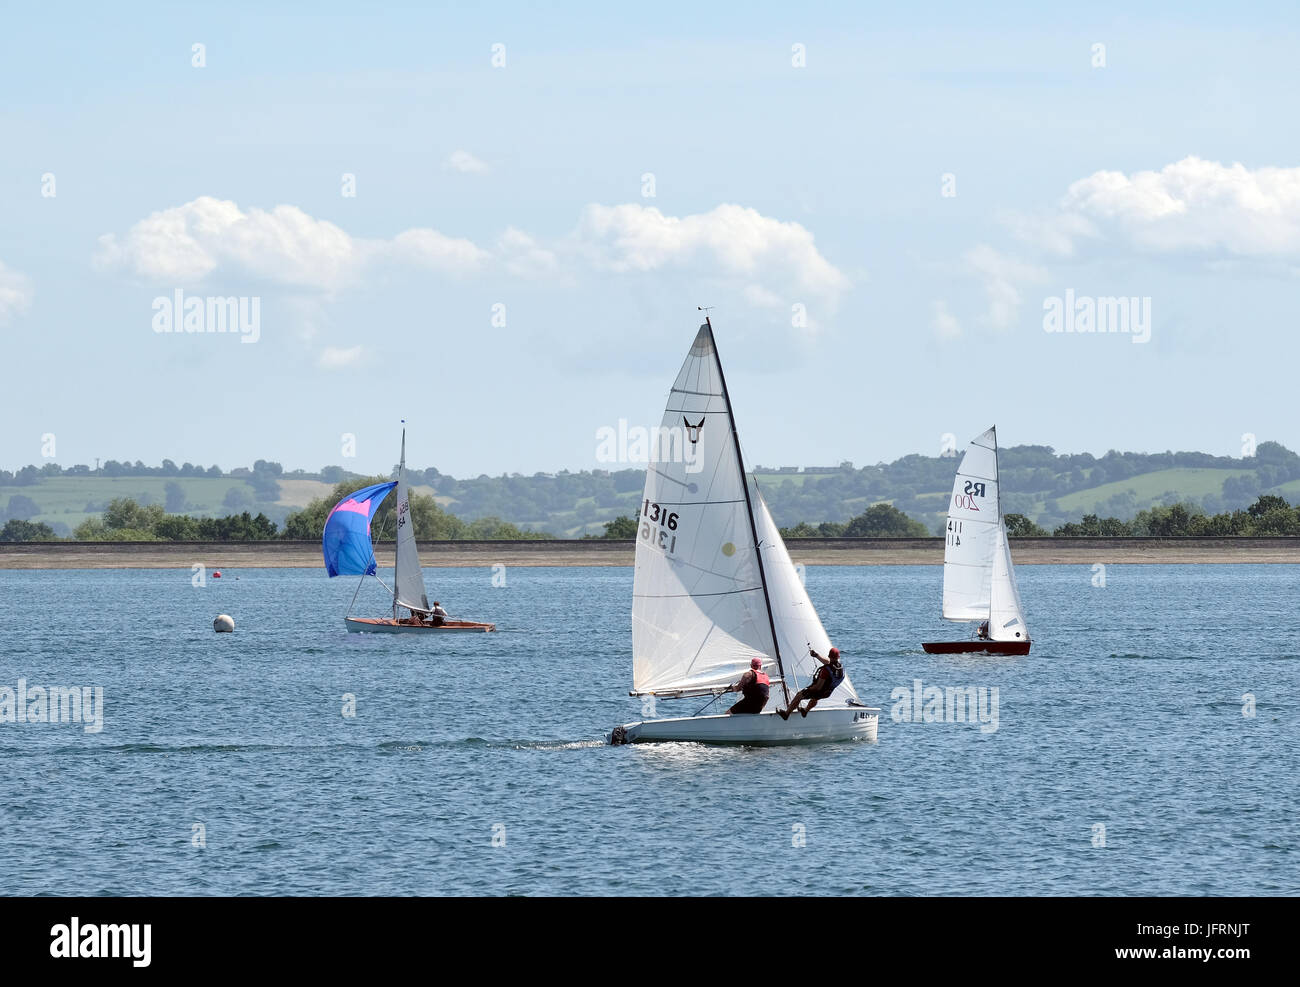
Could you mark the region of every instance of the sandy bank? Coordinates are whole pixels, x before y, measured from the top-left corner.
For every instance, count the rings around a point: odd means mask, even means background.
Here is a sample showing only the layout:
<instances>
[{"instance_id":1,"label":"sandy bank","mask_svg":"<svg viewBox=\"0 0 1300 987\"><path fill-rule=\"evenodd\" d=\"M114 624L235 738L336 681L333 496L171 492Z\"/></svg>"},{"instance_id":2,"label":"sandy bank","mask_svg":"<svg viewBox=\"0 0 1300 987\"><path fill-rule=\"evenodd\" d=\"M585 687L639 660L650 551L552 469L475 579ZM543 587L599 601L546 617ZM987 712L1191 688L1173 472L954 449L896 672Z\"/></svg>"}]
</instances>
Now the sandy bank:
<instances>
[{"instance_id":1,"label":"sandy bank","mask_svg":"<svg viewBox=\"0 0 1300 987\"><path fill-rule=\"evenodd\" d=\"M199 563L210 569L323 567L319 544L312 542L216 543L63 543L0 544L0 569L188 568ZM1011 542L1016 564L1090 564L1300 563L1300 538L1134 538L1088 539L1029 538ZM631 542L557 540L513 542L421 542L419 548L425 566L631 566L634 552ZM794 561L809 565L936 565L942 562L943 544L940 538L917 539L791 539L787 544ZM380 566L392 566L392 546L381 545L376 553Z\"/></svg>"}]
</instances>

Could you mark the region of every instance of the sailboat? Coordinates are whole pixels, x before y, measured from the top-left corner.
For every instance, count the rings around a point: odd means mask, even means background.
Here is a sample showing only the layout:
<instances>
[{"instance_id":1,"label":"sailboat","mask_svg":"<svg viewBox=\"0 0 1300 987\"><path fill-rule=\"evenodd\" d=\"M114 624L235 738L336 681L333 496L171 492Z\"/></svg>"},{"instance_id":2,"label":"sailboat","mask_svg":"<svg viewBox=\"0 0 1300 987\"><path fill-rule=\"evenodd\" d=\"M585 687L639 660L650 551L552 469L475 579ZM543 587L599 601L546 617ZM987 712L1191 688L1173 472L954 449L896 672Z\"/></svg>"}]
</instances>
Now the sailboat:
<instances>
[{"instance_id":1,"label":"sailboat","mask_svg":"<svg viewBox=\"0 0 1300 987\"><path fill-rule=\"evenodd\" d=\"M810 683L820 663L808 653L828 654L831 643L808 596L755 481L745 472L730 400L707 316L671 389L659 434L660 447L648 465L643 501L639 509L632 610L633 696L644 697L647 710L662 700L714 697L691 716L647 719L613 728L610 743L673 741L746 744L786 744L876 738L879 710L861 703L848 676L806 716L778 717L776 708L788 708L791 696ZM705 713L750 667L756 656L771 681L769 704L757 714Z\"/></svg>"},{"instance_id":2,"label":"sailboat","mask_svg":"<svg viewBox=\"0 0 1300 987\"><path fill-rule=\"evenodd\" d=\"M439 623L433 623L417 549L405 467L405 432L403 428L400 465L397 480L366 487L351 494L334 506L327 518L322 537L322 546L327 572L330 578L342 575L362 576L344 621L349 632L393 633L421 633L451 631L494 631L494 624L447 618ZM371 535L371 521L385 498L395 488L397 492L396 511L397 527L393 588L384 587L392 597L392 615L386 618L365 618L350 616L365 576L374 576L379 582ZM398 618L399 607L406 611L406 616Z\"/></svg>"},{"instance_id":3,"label":"sailboat","mask_svg":"<svg viewBox=\"0 0 1300 987\"><path fill-rule=\"evenodd\" d=\"M953 622L980 622L980 636L975 641L923 643L924 651L933 654L978 653L996 655L1023 655L1029 652L1031 643L1015 578L1001 506L996 431L996 425L972 440L958 467L947 518L944 566L942 616Z\"/></svg>"}]
</instances>

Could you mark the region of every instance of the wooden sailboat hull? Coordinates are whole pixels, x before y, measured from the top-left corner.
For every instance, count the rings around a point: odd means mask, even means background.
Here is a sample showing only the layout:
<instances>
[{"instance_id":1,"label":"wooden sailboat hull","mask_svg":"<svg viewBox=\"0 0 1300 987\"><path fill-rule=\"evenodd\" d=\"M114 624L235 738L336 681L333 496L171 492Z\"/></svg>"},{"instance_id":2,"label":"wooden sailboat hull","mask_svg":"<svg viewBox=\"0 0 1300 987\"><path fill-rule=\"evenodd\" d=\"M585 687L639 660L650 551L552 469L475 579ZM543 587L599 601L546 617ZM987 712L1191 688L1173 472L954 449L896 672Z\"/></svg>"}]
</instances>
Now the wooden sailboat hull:
<instances>
[{"instance_id":1,"label":"wooden sailboat hull","mask_svg":"<svg viewBox=\"0 0 1300 987\"><path fill-rule=\"evenodd\" d=\"M495 624L464 621L447 621L439 626L404 624L388 618L362 618L344 617L348 632L357 633L433 633L454 631L490 632L495 630Z\"/></svg>"},{"instance_id":2,"label":"wooden sailboat hull","mask_svg":"<svg viewBox=\"0 0 1300 987\"><path fill-rule=\"evenodd\" d=\"M997 655L1026 655L1030 652L1031 641L963 641L959 642L927 642L922 644L924 651L930 654L974 654Z\"/></svg>"},{"instance_id":3,"label":"wooden sailboat hull","mask_svg":"<svg viewBox=\"0 0 1300 987\"><path fill-rule=\"evenodd\" d=\"M796 713L784 721L773 710L757 714L727 714L645 720L616 727L609 738L611 744L662 742L694 742L712 744L777 745L807 744L857 740L876 741L880 709L864 707L837 707L828 709L815 708L805 718Z\"/></svg>"}]
</instances>

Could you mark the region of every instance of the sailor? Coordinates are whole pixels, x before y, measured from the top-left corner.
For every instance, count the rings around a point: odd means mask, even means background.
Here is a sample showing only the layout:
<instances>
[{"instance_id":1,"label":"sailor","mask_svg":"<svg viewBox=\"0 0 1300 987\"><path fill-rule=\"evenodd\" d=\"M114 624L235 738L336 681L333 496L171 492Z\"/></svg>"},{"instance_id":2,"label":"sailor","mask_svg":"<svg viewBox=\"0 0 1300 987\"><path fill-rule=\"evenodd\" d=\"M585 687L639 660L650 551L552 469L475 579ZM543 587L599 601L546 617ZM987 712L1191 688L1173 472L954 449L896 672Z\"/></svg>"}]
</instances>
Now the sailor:
<instances>
[{"instance_id":1,"label":"sailor","mask_svg":"<svg viewBox=\"0 0 1300 987\"><path fill-rule=\"evenodd\" d=\"M845 673L840 661L840 652L836 647L829 648L828 657L824 658L810 647L808 653L822 664L809 686L797 693L791 700L787 710L776 710L783 719L787 719L793 710L798 708L801 715L806 717L808 712L815 707L820 700L828 698L844 679ZM808 700L806 707L800 708L800 701Z\"/></svg>"},{"instance_id":2,"label":"sailor","mask_svg":"<svg viewBox=\"0 0 1300 987\"><path fill-rule=\"evenodd\" d=\"M768 702L770 691L770 679L762 670L762 659L754 656L751 660L751 667L738 682L728 687L727 692L743 692L743 698L727 710L728 714L760 713Z\"/></svg>"},{"instance_id":3,"label":"sailor","mask_svg":"<svg viewBox=\"0 0 1300 987\"><path fill-rule=\"evenodd\" d=\"M989 622L986 620L979 624L977 631L977 636L979 640L989 640Z\"/></svg>"},{"instance_id":4,"label":"sailor","mask_svg":"<svg viewBox=\"0 0 1300 987\"><path fill-rule=\"evenodd\" d=\"M432 610L430 612L432 620L431 619L432 626L438 627L444 625L449 613L443 608L439 601L434 601Z\"/></svg>"}]
</instances>

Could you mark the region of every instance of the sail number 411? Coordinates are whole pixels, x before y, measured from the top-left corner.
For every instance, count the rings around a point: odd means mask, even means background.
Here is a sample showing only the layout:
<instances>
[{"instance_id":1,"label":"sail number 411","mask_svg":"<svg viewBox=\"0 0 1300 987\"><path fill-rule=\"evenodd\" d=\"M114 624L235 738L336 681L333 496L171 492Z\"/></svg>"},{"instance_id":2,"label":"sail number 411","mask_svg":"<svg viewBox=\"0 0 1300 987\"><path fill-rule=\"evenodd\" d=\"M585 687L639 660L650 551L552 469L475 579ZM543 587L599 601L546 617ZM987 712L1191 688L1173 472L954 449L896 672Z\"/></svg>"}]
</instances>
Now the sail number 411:
<instances>
[{"instance_id":1,"label":"sail number 411","mask_svg":"<svg viewBox=\"0 0 1300 987\"><path fill-rule=\"evenodd\" d=\"M659 505L646 499L643 505L643 518L647 519L642 522L639 534L641 539L655 545L669 554L675 552L676 533L679 515L675 512L670 513Z\"/></svg>"},{"instance_id":2,"label":"sail number 411","mask_svg":"<svg viewBox=\"0 0 1300 987\"><path fill-rule=\"evenodd\" d=\"M950 519L947 524L947 545L960 546L961 543L960 536L962 529L962 521L955 521Z\"/></svg>"}]
</instances>

